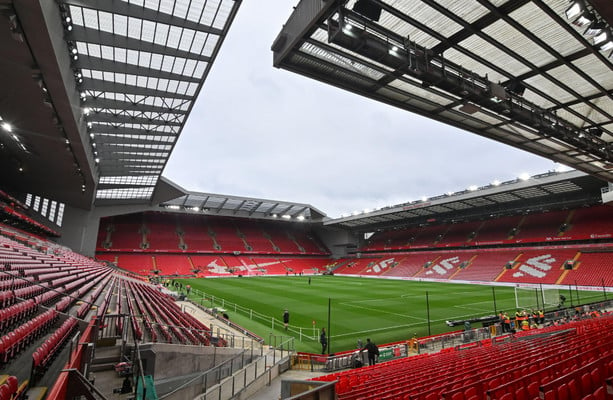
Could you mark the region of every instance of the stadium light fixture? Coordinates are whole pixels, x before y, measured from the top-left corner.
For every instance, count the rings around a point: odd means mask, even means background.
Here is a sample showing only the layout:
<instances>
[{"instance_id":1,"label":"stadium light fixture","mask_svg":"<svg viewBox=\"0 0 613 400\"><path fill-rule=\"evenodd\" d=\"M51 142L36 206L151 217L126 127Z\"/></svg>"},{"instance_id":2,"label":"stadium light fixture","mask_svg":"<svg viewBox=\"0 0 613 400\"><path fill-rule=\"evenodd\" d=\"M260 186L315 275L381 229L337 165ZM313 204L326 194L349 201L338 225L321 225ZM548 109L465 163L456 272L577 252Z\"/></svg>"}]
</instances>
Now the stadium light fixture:
<instances>
[{"instance_id":1,"label":"stadium light fixture","mask_svg":"<svg viewBox=\"0 0 613 400\"><path fill-rule=\"evenodd\" d=\"M287 220L291 219L291 215L285 214L286 215L282 215L283 220L284 219L288 219Z\"/></svg>"},{"instance_id":2,"label":"stadium light fixture","mask_svg":"<svg viewBox=\"0 0 613 400\"><path fill-rule=\"evenodd\" d=\"M530 179L530 175L527 173L523 173L519 175L519 179L523 181L526 181Z\"/></svg>"},{"instance_id":3,"label":"stadium light fixture","mask_svg":"<svg viewBox=\"0 0 613 400\"><path fill-rule=\"evenodd\" d=\"M297 220L302 221L306 220L305 219L305 216L303 215L298 215L297 218Z\"/></svg>"},{"instance_id":4,"label":"stadium light fixture","mask_svg":"<svg viewBox=\"0 0 613 400\"><path fill-rule=\"evenodd\" d=\"M584 12L572 23L575 25L579 27L584 27L584 26L592 24L595 20L595 18L593 14L588 12Z\"/></svg>"},{"instance_id":5,"label":"stadium light fixture","mask_svg":"<svg viewBox=\"0 0 613 400\"><path fill-rule=\"evenodd\" d=\"M501 181L497 179L495 179L492 183L493 186L499 186L501 183Z\"/></svg>"},{"instance_id":6,"label":"stadium light fixture","mask_svg":"<svg viewBox=\"0 0 613 400\"><path fill-rule=\"evenodd\" d=\"M595 21L590 24L587 28L584 33L584 35L591 36L596 36L600 34L606 29L606 25L605 22L600 20L601 21Z\"/></svg>"},{"instance_id":7,"label":"stadium light fixture","mask_svg":"<svg viewBox=\"0 0 613 400\"><path fill-rule=\"evenodd\" d=\"M421 199L422 203L423 202L427 201L427 197L426 196L422 196Z\"/></svg>"},{"instance_id":8,"label":"stadium light fixture","mask_svg":"<svg viewBox=\"0 0 613 400\"><path fill-rule=\"evenodd\" d=\"M607 30L603 30L600 34L596 35L593 40L595 45L599 46L600 50L605 51L607 51L613 49L613 38L611 32Z\"/></svg>"},{"instance_id":9,"label":"stadium light fixture","mask_svg":"<svg viewBox=\"0 0 613 400\"><path fill-rule=\"evenodd\" d=\"M278 214L274 213L271 215L273 218L278 218Z\"/></svg>"},{"instance_id":10,"label":"stadium light fixture","mask_svg":"<svg viewBox=\"0 0 613 400\"><path fill-rule=\"evenodd\" d=\"M12 127L9 123L5 122L2 123L2 127L5 131L9 132L12 132Z\"/></svg>"},{"instance_id":11,"label":"stadium light fixture","mask_svg":"<svg viewBox=\"0 0 613 400\"><path fill-rule=\"evenodd\" d=\"M578 16L581 12L585 10L585 7L581 1L573 1L572 4L565 12L567 19L572 19Z\"/></svg>"},{"instance_id":12,"label":"stadium light fixture","mask_svg":"<svg viewBox=\"0 0 613 400\"><path fill-rule=\"evenodd\" d=\"M472 185L468 187L468 190L471 191L476 191L478 187L476 185Z\"/></svg>"}]
</instances>

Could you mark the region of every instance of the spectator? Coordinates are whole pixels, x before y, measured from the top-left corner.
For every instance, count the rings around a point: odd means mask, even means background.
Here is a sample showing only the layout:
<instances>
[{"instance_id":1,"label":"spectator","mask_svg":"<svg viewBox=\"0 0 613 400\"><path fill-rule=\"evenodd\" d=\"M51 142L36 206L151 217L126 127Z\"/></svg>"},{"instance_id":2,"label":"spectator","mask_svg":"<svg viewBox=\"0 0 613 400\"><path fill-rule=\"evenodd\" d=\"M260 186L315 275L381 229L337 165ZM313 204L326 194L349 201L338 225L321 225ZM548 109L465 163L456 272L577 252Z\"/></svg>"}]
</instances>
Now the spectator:
<instances>
[{"instance_id":1,"label":"spectator","mask_svg":"<svg viewBox=\"0 0 613 400\"><path fill-rule=\"evenodd\" d=\"M285 309L283 315L283 319L284 327L287 332L288 329L289 320L290 316L289 313L287 309Z\"/></svg>"},{"instance_id":2,"label":"spectator","mask_svg":"<svg viewBox=\"0 0 613 400\"><path fill-rule=\"evenodd\" d=\"M325 328L322 328L320 336L320 342L322 346L322 354L325 354L327 347L327 340Z\"/></svg>"},{"instance_id":3,"label":"spectator","mask_svg":"<svg viewBox=\"0 0 613 400\"><path fill-rule=\"evenodd\" d=\"M375 365L377 356L379 355L379 351L378 348L374 342L373 342L368 338L367 337L367 342L363 349L360 351L367 350L368 354L368 357L369 365Z\"/></svg>"}]
</instances>

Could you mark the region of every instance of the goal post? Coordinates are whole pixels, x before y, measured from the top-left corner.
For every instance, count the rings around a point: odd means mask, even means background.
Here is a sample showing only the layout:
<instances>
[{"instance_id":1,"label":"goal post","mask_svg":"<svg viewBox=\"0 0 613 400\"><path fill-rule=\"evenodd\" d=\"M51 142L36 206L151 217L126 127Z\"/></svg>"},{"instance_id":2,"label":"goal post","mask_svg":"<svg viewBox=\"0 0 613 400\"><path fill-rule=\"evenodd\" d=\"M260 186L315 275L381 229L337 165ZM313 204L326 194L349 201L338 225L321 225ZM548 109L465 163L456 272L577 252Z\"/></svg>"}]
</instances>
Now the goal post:
<instances>
[{"instance_id":1,"label":"goal post","mask_svg":"<svg viewBox=\"0 0 613 400\"><path fill-rule=\"evenodd\" d=\"M545 288L538 286L515 286L515 300L517 309L542 309L556 307L560 304L559 290L556 288Z\"/></svg>"}]
</instances>

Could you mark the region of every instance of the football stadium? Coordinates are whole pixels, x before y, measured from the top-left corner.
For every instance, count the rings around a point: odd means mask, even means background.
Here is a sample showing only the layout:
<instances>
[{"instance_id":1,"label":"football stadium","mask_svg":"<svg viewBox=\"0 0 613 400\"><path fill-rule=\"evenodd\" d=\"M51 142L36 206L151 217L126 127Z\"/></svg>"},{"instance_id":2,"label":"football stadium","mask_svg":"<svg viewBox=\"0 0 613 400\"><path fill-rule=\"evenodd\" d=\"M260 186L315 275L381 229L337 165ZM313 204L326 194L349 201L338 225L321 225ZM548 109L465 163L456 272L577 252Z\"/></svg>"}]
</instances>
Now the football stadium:
<instances>
[{"instance_id":1,"label":"football stadium","mask_svg":"<svg viewBox=\"0 0 613 400\"><path fill-rule=\"evenodd\" d=\"M207 97L207 82L220 79L213 69L242 5L240 0L0 0L0 400L127 399L298 399L613 400L613 5L607 0L301 0L284 6L289 17L269 43L270 70L437 123L568 167L469 187L335 217L309 203L190 190L164 173L187 122L197 117L196 100ZM424 159L439 151L435 148L422 148ZM232 149L210 147L211 151L228 155Z\"/></svg>"}]
</instances>

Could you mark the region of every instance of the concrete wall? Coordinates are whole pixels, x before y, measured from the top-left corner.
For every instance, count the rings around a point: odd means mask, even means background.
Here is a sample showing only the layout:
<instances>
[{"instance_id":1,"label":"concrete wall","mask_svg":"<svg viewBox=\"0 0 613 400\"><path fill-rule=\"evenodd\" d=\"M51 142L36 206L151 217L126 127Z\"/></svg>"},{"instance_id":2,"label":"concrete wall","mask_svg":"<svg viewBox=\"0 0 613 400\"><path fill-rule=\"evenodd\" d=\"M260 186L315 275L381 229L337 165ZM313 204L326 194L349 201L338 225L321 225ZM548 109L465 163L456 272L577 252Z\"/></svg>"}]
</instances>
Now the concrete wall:
<instances>
[{"instance_id":1,"label":"concrete wall","mask_svg":"<svg viewBox=\"0 0 613 400\"><path fill-rule=\"evenodd\" d=\"M147 358L148 362L146 369L156 380L186 375L196 372L203 372L212 368L242 353L243 349L226 348L224 347L220 348L211 346L180 346L169 344L148 344L141 346L141 353L143 358Z\"/></svg>"},{"instance_id":2,"label":"concrete wall","mask_svg":"<svg viewBox=\"0 0 613 400\"><path fill-rule=\"evenodd\" d=\"M58 243L68 247L75 251L87 256L93 257L95 253L97 237L101 218L106 216L119 215L154 210L160 210L156 207L145 205L125 205L119 206L96 207L89 211L73 207L65 207L63 222L60 230L61 236L57 241Z\"/></svg>"},{"instance_id":3,"label":"concrete wall","mask_svg":"<svg viewBox=\"0 0 613 400\"><path fill-rule=\"evenodd\" d=\"M359 242L359 238L352 233L348 231L337 228L327 227L323 227L317 231L319 237L332 253L332 258L339 258L347 256L348 251L355 250Z\"/></svg>"}]
</instances>

